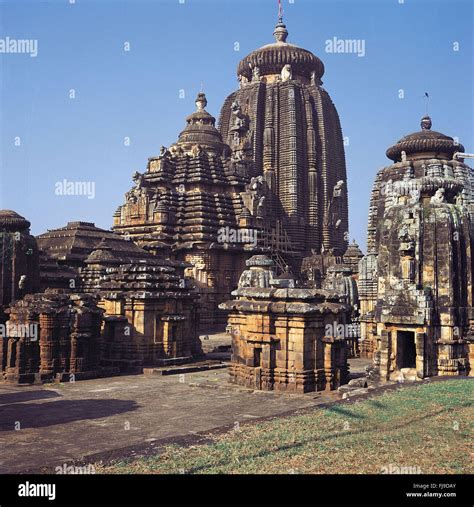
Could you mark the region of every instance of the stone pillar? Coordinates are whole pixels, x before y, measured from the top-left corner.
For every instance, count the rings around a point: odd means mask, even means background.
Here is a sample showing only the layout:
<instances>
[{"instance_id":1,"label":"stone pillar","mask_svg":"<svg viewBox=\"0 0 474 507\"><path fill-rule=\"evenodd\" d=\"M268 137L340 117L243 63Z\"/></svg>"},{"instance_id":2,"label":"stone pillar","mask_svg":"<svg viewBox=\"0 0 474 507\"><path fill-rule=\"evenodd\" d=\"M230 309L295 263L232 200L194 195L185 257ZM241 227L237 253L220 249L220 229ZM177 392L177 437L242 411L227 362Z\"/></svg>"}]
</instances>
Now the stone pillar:
<instances>
[{"instance_id":1,"label":"stone pillar","mask_svg":"<svg viewBox=\"0 0 474 507\"><path fill-rule=\"evenodd\" d=\"M427 375L427 370L428 364L427 366L428 358L426 357L425 346L425 333L421 333L417 332L415 336L416 358L416 369L418 378L425 378Z\"/></svg>"},{"instance_id":2,"label":"stone pillar","mask_svg":"<svg viewBox=\"0 0 474 507\"><path fill-rule=\"evenodd\" d=\"M69 316L66 312L62 314L58 315L58 324L59 346L58 368L60 372L65 372L69 371L70 345L70 340L69 333L70 331Z\"/></svg>"},{"instance_id":3,"label":"stone pillar","mask_svg":"<svg viewBox=\"0 0 474 507\"><path fill-rule=\"evenodd\" d=\"M378 348L378 357L379 369L381 377L389 381L393 361L391 357L392 355L392 331L382 330L380 333L380 340Z\"/></svg>"},{"instance_id":4,"label":"stone pillar","mask_svg":"<svg viewBox=\"0 0 474 507\"><path fill-rule=\"evenodd\" d=\"M40 373L42 377L52 377L55 372L55 348L56 344L55 342L57 325L56 316L52 314L41 313L39 317L40 329Z\"/></svg>"}]
</instances>

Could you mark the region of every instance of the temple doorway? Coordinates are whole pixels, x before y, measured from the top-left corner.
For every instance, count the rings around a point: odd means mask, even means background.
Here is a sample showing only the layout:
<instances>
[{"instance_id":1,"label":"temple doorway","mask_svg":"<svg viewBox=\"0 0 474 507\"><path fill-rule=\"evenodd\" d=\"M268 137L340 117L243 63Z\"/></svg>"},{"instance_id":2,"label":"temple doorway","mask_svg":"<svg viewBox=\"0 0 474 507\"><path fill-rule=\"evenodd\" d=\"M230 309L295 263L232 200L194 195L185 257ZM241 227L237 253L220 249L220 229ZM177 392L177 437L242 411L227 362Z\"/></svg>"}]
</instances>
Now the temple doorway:
<instances>
[{"instance_id":1,"label":"temple doorway","mask_svg":"<svg viewBox=\"0 0 474 507\"><path fill-rule=\"evenodd\" d=\"M254 348L254 367L260 367L261 365L261 357L262 349L260 348Z\"/></svg>"},{"instance_id":2,"label":"temple doorway","mask_svg":"<svg viewBox=\"0 0 474 507\"><path fill-rule=\"evenodd\" d=\"M397 331L397 365L398 369L407 368L416 368L416 357L415 336L415 332L405 331Z\"/></svg>"}]
</instances>

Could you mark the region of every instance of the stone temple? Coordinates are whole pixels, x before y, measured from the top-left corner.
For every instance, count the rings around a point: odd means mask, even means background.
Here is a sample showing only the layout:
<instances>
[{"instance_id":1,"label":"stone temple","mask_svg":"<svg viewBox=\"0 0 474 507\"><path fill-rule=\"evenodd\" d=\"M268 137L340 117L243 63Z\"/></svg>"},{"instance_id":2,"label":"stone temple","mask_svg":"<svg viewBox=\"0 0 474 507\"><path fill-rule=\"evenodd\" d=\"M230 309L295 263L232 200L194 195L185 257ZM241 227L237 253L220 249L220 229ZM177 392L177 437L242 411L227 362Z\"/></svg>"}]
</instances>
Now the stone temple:
<instances>
[{"instance_id":1,"label":"stone temple","mask_svg":"<svg viewBox=\"0 0 474 507\"><path fill-rule=\"evenodd\" d=\"M376 175L370 205L368 231L368 252L360 263L359 286L363 354L374 358L375 365L383 379L406 378L420 378L437 375L464 375L472 370L473 338L473 274L472 270L474 193L472 169L463 163L462 153L465 149L452 138L431 129L431 118L423 117L420 130L403 138L385 153L394 162Z\"/></svg>"},{"instance_id":2,"label":"stone temple","mask_svg":"<svg viewBox=\"0 0 474 507\"><path fill-rule=\"evenodd\" d=\"M240 61L237 71L240 88L226 98L220 114L220 132L233 151L233 158L247 167L250 175L263 177L265 192L264 214L270 228L288 236L294 251L291 262L293 268L298 269L303 257L322 250L340 255L346 251L348 228L347 186L343 140L337 111L321 81L324 73L323 61L309 51L287 42L288 32L280 17L274 32L275 42L256 50Z\"/></svg>"},{"instance_id":3,"label":"stone temple","mask_svg":"<svg viewBox=\"0 0 474 507\"><path fill-rule=\"evenodd\" d=\"M207 96L201 92L175 143L149 158L144 172L133 174L134 184L114 214L112 230L103 230L90 222L74 221L33 238L29 231L30 222L13 211L0 210L0 381L27 383L139 373L204 360L199 331L227 329L232 345L230 381L249 388L301 393L337 388L349 380L348 358L362 356L374 360L368 375L386 381L444 375L472 375L474 324L472 269L474 186L472 169L464 163L464 148L452 138L431 129L431 118L423 117L421 130L405 137L386 151L393 163L376 174L370 203L367 252L365 257L356 243L348 244L348 195L343 140L338 114L322 82L324 64L314 53L287 42L288 32L280 16L273 35L276 41L250 53L237 64L239 87L224 100L218 122L207 110Z\"/></svg>"},{"instance_id":4,"label":"stone temple","mask_svg":"<svg viewBox=\"0 0 474 507\"><path fill-rule=\"evenodd\" d=\"M327 335L328 326L346 322L349 309L336 291L308 288L296 288L294 280L277 277L274 271L274 262L266 256L256 255L247 261L248 269L242 273L237 290L233 294L236 298L220 305L229 312L229 322L233 336L233 350L231 370L231 381L251 388L292 392L304 392L337 388L347 380L348 373L346 344L344 336Z\"/></svg>"},{"instance_id":5,"label":"stone temple","mask_svg":"<svg viewBox=\"0 0 474 507\"><path fill-rule=\"evenodd\" d=\"M145 173L134 175L135 186L126 195L126 202L118 208L114 218L114 232L126 235L142 247L154 253L164 253L193 265L185 273L193 279L201 294L201 324L204 328L214 324L223 325L227 317L217 306L229 297L245 267L245 262L252 254L266 254L274 259L276 272L292 271L298 277L305 257L313 256L323 277L327 266L340 261L347 248L348 220L346 173L343 142L338 114L328 94L322 86L324 66L320 59L308 51L287 42L288 31L280 18L274 32L275 42L253 52L240 62L237 69L240 88L227 97L220 112L219 129L215 128L215 119L206 111L207 99L201 92L196 99L196 111L187 118L185 127L171 148L162 147L160 155L149 158Z\"/></svg>"}]
</instances>

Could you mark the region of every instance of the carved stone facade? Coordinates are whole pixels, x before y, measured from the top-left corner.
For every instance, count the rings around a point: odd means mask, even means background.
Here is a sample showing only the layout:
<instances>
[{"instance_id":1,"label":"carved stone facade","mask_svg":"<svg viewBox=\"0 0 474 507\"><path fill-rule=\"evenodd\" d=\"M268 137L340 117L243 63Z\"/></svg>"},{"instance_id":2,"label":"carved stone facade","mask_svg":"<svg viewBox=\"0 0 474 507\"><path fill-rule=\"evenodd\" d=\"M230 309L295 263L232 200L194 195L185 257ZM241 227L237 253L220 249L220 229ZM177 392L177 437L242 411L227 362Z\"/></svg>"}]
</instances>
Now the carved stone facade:
<instances>
[{"instance_id":1,"label":"carved stone facade","mask_svg":"<svg viewBox=\"0 0 474 507\"><path fill-rule=\"evenodd\" d=\"M110 246L100 245L86 260L87 267L82 274L88 281L87 290L100 295L100 306L105 311L102 347L102 365L118 367L121 372L141 372L143 367L182 363L194 360L202 355L201 345L198 335L198 326L199 318L196 292L190 289L182 271L189 265L146 254L140 261L124 264L115 258Z\"/></svg>"},{"instance_id":2,"label":"carved stone facade","mask_svg":"<svg viewBox=\"0 0 474 507\"><path fill-rule=\"evenodd\" d=\"M0 250L1 254L0 263L0 321L4 310L12 302L28 294L39 290L39 255L36 240L29 232L30 222L12 210L0 210Z\"/></svg>"},{"instance_id":3,"label":"carved stone facade","mask_svg":"<svg viewBox=\"0 0 474 507\"><path fill-rule=\"evenodd\" d=\"M220 114L219 128L223 138L233 150L233 156L246 161L252 176L262 176L264 185L266 227L280 238L287 238L292 251L290 256L288 250L280 246L279 250L294 272L298 274L303 258L315 251L341 255L346 251L348 224L347 186L343 140L338 114L321 81L325 69L321 60L310 52L286 41L288 33L281 18L274 31L276 42L262 47L245 57L239 64L237 72L241 87L226 99Z\"/></svg>"},{"instance_id":4,"label":"carved stone facade","mask_svg":"<svg viewBox=\"0 0 474 507\"><path fill-rule=\"evenodd\" d=\"M91 223L71 222L66 227L47 232L39 237L41 252L41 280L46 292L25 297L6 308L0 331L0 375L10 382L35 382L48 380L72 373L79 379L122 372L141 372L144 367L184 363L200 358L202 353L198 332L199 317L196 292L184 272L191 264L165 259L146 251L115 233L97 228ZM36 279L39 283L38 255L35 239L29 236L25 239L19 232L13 258L18 260L22 251L28 259L36 259ZM29 228L29 222L15 214L15 227ZM10 257L4 256L3 272L7 273ZM26 253L25 245L35 248L36 257ZM86 329L87 323L95 314L99 319L90 322L90 330ZM8 212L8 224L11 229L13 212ZM17 268L18 278L24 272ZM29 333L34 331L36 336L31 337Z\"/></svg>"},{"instance_id":5,"label":"carved stone facade","mask_svg":"<svg viewBox=\"0 0 474 507\"><path fill-rule=\"evenodd\" d=\"M342 300L350 309L344 328L344 332L342 334L345 338L348 351L348 358L359 357L360 353L359 343L360 337L359 306L359 300L357 282L357 272L354 272L354 267L349 264L340 263L331 266L327 269L326 276L322 284L322 288L338 294Z\"/></svg>"},{"instance_id":6,"label":"carved stone facade","mask_svg":"<svg viewBox=\"0 0 474 507\"><path fill-rule=\"evenodd\" d=\"M343 337L338 337L335 331L336 324L345 322L350 309L342 302L336 293L319 289L303 289L291 287L292 283L279 284L275 276L273 261L267 257L258 255L247 260L248 270L243 272L237 290L232 293L235 299L223 303L221 307L229 311L229 324L232 334L232 361L230 372L232 382L255 389L301 392L335 389L345 382L348 374L346 342ZM325 333L329 329L334 329L334 333Z\"/></svg>"},{"instance_id":7,"label":"carved stone facade","mask_svg":"<svg viewBox=\"0 0 474 507\"><path fill-rule=\"evenodd\" d=\"M69 222L66 226L51 230L38 236L37 240L40 253L41 290L52 289L65 289L71 291L82 291L82 281L81 270L86 267L85 259L101 244L111 248L114 252L114 258L123 262L130 262L140 258L146 253L131 241L125 241L123 237L112 232L96 227L94 223L79 221Z\"/></svg>"},{"instance_id":8,"label":"carved stone facade","mask_svg":"<svg viewBox=\"0 0 474 507\"><path fill-rule=\"evenodd\" d=\"M257 228L261 226L258 186L258 182L251 182L245 162L231 157L231 149L225 144L215 126L215 119L206 111L207 99L201 92L196 99L196 111L186 119L187 123L177 142L168 149L163 147L159 156L150 158L145 174L135 175L136 187L126 194L126 203L119 207L114 217L114 229L117 233L126 235L146 250L158 254L166 253L177 259L190 263L185 275L192 277L201 295L201 324L208 328L224 322L226 317L218 310L218 304L225 299L236 284L248 251L252 251L257 245Z\"/></svg>"},{"instance_id":9,"label":"carved stone facade","mask_svg":"<svg viewBox=\"0 0 474 507\"><path fill-rule=\"evenodd\" d=\"M100 375L99 366L100 355L99 351L102 316L102 312L96 305L96 299L90 295L62 294L55 292L29 294L9 307L7 350L2 359L3 379L8 382L27 383L50 381L54 379L77 379L92 378Z\"/></svg>"},{"instance_id":10,"label":"carved stone facade","mask_svg":"<svg viewBox=\"0 0 474 507\"><path fill-rule=\"evenodd\" d=\"M437 375L466 375L471 369L468 357L472 341L473 309L472 264L473 230L472 215L474 198L471 169L453 156L455 152L461 152L465 149L449 137L431 130L431 120L426 116L422 121L422 130L405 137L387 151L387 156L395 162L379 172L373 188L369 214L368 241L368 254L360 261L359 290L364 355L372 357L383 379L393 379L401 376L421 378Z\"/></svg>"},{"instance_id":11,"label":"carved stone facade","mask_svg":"<svg viewBox=\"0 0 474 507\"><path fill-rule=\"evenodd\" d=\"M308 51L288 43L286 28L281 19L274 32L276 42L251 53L237 66L241 88L227 98L221 110L219 130L215 129L215 119L206 111L207 99L203 93L198 94L195 111L186 119L187 125L174 145L162 148L159 156L150 157L145 174L134 173L135 186L126 195L126 203L119 207L114 217L114 231L128 236L140 246L154 253L165 252L174 258L193 264L186 273L194 279L201 296L201 324L203 328L225 324L225 314L219 310L219 303L227 299L245 267L245 260L255 253L266 253L275 259L279 273L291 271L298 277L303 258L315 250L322 255L342 256L347 246L347 189L343 142L337 112L321 82L325 67L318 58Z\"/></svg>"}]
</instances>

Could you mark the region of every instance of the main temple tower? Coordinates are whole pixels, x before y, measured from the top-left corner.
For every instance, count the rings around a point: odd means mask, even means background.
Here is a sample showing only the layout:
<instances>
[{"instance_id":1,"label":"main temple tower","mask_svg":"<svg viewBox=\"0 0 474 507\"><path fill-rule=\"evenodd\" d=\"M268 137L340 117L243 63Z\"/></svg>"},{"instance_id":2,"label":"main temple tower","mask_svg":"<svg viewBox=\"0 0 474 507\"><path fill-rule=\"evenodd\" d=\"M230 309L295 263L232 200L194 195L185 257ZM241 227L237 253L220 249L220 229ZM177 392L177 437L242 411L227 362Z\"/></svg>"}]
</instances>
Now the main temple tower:
<instances>
[{"instance_id":1,"label":"main temple tower","mask_svg":"<svg viewBox=\"0 0 474 507\"><path fill-rule=\"evenodd\" d=\"M298 259L314 253L327 252L342 256L347 246L348 214L346 173L343 141L338 113L329 95L322 86L324 66L321 60L309 51L287 42L288 32L281 16L274 32L275 42L252 52L239 63L237 71L240 88L227 97L220 113L219 128L224 141L232 148L234 159L247 166L251 177L262 176L265 183L265 222L276 234L290 244Z\"/></svg>"}]
</instances>

